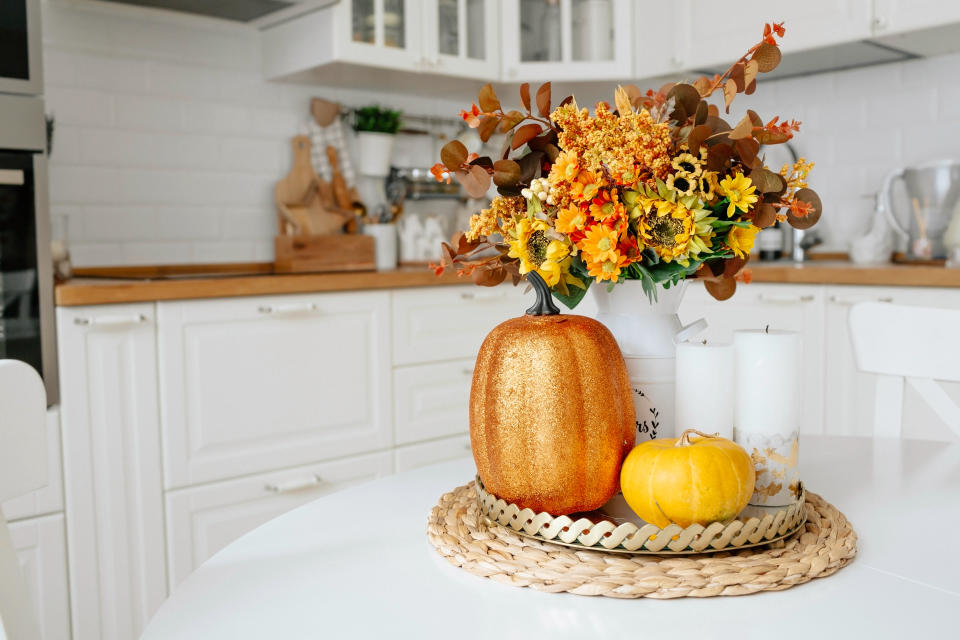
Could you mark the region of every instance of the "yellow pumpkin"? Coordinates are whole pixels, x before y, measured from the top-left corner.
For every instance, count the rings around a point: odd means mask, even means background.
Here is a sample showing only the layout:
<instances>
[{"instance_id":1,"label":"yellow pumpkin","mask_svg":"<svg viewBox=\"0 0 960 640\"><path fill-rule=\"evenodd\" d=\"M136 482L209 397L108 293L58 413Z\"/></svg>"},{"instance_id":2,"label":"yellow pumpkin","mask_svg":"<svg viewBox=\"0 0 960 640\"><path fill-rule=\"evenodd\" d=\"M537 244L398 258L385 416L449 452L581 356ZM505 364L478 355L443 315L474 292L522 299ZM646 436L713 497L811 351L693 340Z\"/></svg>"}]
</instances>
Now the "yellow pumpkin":
<instances>
[{"instance_id":1,"label":"yellow pumpkin","mask_svg":"<svg viewBox=\"0 0 960 640\"><path fill-rule=\"evenodd\" d=\"M673 523L685 528L694 523L705 525L734 518L747 504L753 492L755 481L755 470L751 458L743 448L726 438L704 434L694 430L686 430L681 437L648 441L636 446L627 457L622 466L620 477L622 492L631 509L645 521L663 528Z\"/></svg>"},{"instance_id":2,"label":"yellow pumpkin","mask_svg":"<svg viewBox=\"0 0 960 640\"><path fill-rule=\"evenodd\" d=\"M478 474L489 492L518 506L557 515L597 509L618 491L620 463L634 444L635 415L629 379L623 357L613 336L600 322L582 316L560 315L543 280L534 271L526 276L537 290L538 302L525 316L500 323L484 340L476 362L470 398L470 436Z\"/></svg>"}]
</instances>

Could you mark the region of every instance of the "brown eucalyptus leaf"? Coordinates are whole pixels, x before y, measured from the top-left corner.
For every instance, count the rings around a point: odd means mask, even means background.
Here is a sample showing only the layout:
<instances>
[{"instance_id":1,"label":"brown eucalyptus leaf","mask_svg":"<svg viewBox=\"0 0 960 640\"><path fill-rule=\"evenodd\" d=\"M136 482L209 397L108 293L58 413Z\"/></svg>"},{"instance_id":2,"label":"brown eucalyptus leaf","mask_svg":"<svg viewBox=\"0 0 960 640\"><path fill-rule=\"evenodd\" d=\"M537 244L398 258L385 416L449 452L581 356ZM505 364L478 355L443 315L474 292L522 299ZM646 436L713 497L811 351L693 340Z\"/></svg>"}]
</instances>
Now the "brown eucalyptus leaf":
<instances>
[{"instance_id":1,"label":"brown eucalyptus leaf","mask_svg":"<svg viewBox=\"0 0 960 640\"><path fill-rule=\"evenodd\" d=\"M482 111L487 112L493 112L499 110L501 107L499 100L491 84L488 83L481 88L478 97L478 103Z\"/></svg>"},{"instance_id":2,"label":"brown eucalyptus leaf","mask_svg":"<svg viewBox=\"0 0 960 640\"><path fill-rule=\"evenodd\" d=\"M449 244L444 241L441 245L441 264L445 267L452 267L457 254L457 251Z\"/></svg>"},{"instance_id":3,"label":"brown eucalyptus leaf","mask_svg":"<svg viewBox=\"0 0 960 640\"><path fill-rule=\"evenodd\" d=\"M707 125L711 128L712 133L721 133L731 130L731 126L723 119L717 116L709 115L705 123Z\"/></svg>"},{"instance_id":4,"label":"brown eucalyptus leaf","mask_svg":"<svg viewBox=\"0 0 960 640\"><path fill-rule=\"evenodd\" d=\"M458 254L463 255L467 254L475 249L479 246L479 242L475 241L471 241L467 239L466 234L461 231L454 235L452 244L456 245L456 250Z\"/></svg>"},{"instance_id":5,"label":"brown eucalyptus leaf","mask_svg":"<svg viewBox=\"0 0 960 640\"><path fill-rule=\"evenodd\" d=\"M528 142L528 145L531 150L538 151L543 151L548 144L557 142L557 133L551 129L546 129Z\"/></svg>"},{"instance_id":6,"label":"brown eucalyptus leaf","mask_svg":"<svg viewBox=\"0 0 960 640\"><path fill-rule=\"evenodd\" d=\"M465 163L468 156L468 151L464 144L458 140L452 140L445 145L441 150L441 161L447 169L454 172L458 171L463 163Z\"/></svg>"},{"instance_id":7,"label":"brown eucalyptus leaf","mask_svg":"<svg viewBox=\"0 0 960 640\"><path fill-rule=\"evenodd\" d=\"M614 94L614 100L616 108L621 117L623 117L633 112L633 108L627 92L623 86L618 86Z\"/></svg>"},{"instance_id":8,"label":"brown eucalyptus leaf","mask_svg":"<svg viewBox=\"0 0 960 640\"><path fill-rule=\"evenodd\" d=\"M513 160L507 159L496 161L493 165L494 172L493 177L493 182L499 187L503 187L514 186L519 183L522 173L520 165Z\"/></svg>"},{"instance_id":9,"label":"brown eucalyptus leaf","mask_svg":"<svg viewBox=\"0 0 960 640\"><path fill-rule=\"evenodd\" d=\"M766 73L771 71L777 67L781 60L782 56L780 49L775 45L764 42L759 47L754 53L751 59L757 62L758 66L759 73Z\"/></svg>"},{"instance_id":10,"label":"brown eucalyptus leaf","mask_svg":"<svg viewBox=\"0 0 960 640\"><path fill-rule=\"evenodd\" d=\"M737 274L747 263L747 259L745 258L735 256L728 259L723 262L723 276L729 278L734 278Z\"/></svg>"},{"instance_id":11,"label":"brown eucalyptus leaf","mask_svg":"<svg viewBox=\"0 0 960 640\"><path fill-rule=\"evenodd\" d=\"M675 108L674 113L682 112L682 117L675 118L671 114L671 118L681 122L687 117L695 114L699 103L701 101L699 92L694 86L684 83L680 83L674 85L667 93L667 99L673 98L675 103Z\"/></svg>"},{"instance_id":12,"label":"brown eucalyptus leaf","mask_svg":"<svg viewBox=\"0 0 960 640\"><path fill-rule=\"evenodd\" d=\"M764 130L757 130L754 134L754 138L760 143L765 145L776 144L781 144L788 141L792 138L792 134L784 132Z\"/></svg>"},{"instance_id":13,"label":"brown eucalyptus leaf","mask_svg":"<svg viewBox=\"0 0 960 640\"><path fill-rule=\"evenodd\" d=\"M725 111L729 114L729 108L737 93L737 86L735 81L728 78L723 87Z\"/></svg>"},{"instance_id":14,"label":"brown eucalyptus leaf","mask_svg":"<svg viewBox=\"0 0 960 640\"><path fill-rule=\"evenodd\" d=\"M475 284L482 286L495 286L500 284L505 280L507 273L503 267L496 267L494 268L479 268L473 271L471 278Z\"/></svg>"},{"instance_id":15,"label":"brown eucalyptus leaf","mask_svg":"<svg viewBox=\"0 0 960 640\"><path fill-rule=\"evenodd\" d=\"M730 78L734 80L738 92L742 92L746 87L745 76L745 64L742 62L737 62L731 69Z\"/></svg>"},{"instance_id":16,"label":"brown eucalyptus leaf","mask_svg":"<svg viewBox=\"0 0 960 640\"><path fill-rule=\"evenodd\" d=\"M749 86L756 78L759 68L759 63L755 60L751 60L746 63L744 70L744 82L746 86Z\"/></svg>"},{"instance_id":17,"label":"brown eucalyptus leaf","mask_svg":"<svg viewBox=\"0 0 960 640\"><path fill-rule=\"evenodd\" d=\"M749 177L759 192L764 194L773 193L783 193L786 189L786 181L782 176L767 169L761 168L751 172Z\"/></svg>"},{"instance_id":18,"label":"brown eucalyptus leaf","mask_svg":"<svg viewBox=\"0 0 960 640\"><path fill-rule=\"evenodd\" d=\"M752 138L746 138L735 141L734 148L741 160L746 166L751 167L756 159L760 146L758 142Z\"/></svg>"},{"instance_id":19,"label":"brown eucalyptus leaf","mask_svg":"<svg viewBox=\"0 0 960 640\"><path fill-rule=\"evenodd\" d=\"M723 301L732 297L736 289L736 281L732 278L721 278L713 280L706 280L704 284L707 291L718 301Z\"/></svg>"},{"instance_id":20,"label":"brown eucalyptus leaf","mask_svg":"<svg viewBox=\"0 0 960 640\"><path fill-rule=\"evenodd\" d=\"M540 176L542 172L542 162L544 157L544 153L540 151L532 151L519 159L518 162L522 170L522 174L520 182L528 185L531 180Z\"/></svg>"},{"instance_id":21,"label":"brown eucalyptus leaf","mask_svg":"<svg viewBox=\"0 0 960 640\"><path fill-rule=\"evenodd\" d=\"M541 116L548 118L550 116L551 96L551 83L546 81L538 90L536 96L536 103Z\"/></svg>"},{"instance_id":22,"label":"brown eucalyptus leaf","mask_svg":"<svg viewBox=\"0 0 960 640\"><path fill-rule=\"evenodd\" d=\"M519 148L540 134L542 130L540 125L535 123L530 123L517 128L512 139L511 145L514 150Z\"/></svg>"},{"instance_id":23,"label":"brown eucalyptus leaf","mask_svg":"<svg viewBox=\"0 0 960 640\"><path fill-rule=\"evenodd\" d=\"M520 87L521 102L525 110L529 113L531 109L530 87L528 83L523 83Z\"/></svg>"},{"instance_id":24,"label":"brown eucalyptus leaf","mask_svg":"<svg viewBox=\"0 0 960 640\"><path fill-rule=\"evenodd\" d=\"M729 134L729 139L738 140L751 137L753 125L749 117L750 116L744 116L738 124L733 129Z\"/></svg>"},{"instance_id":25,"label":"brown eucalyptus leaf","mask_svg":"<svg viewBox=\"0 0 960 640\"><path fill-rule=\"evenodd\" d=\"M795 199L808 203L813 207L812 211L807 215L803 217L797 217L787 210L787 222L793 227L799 229L807 229L815 225L819 220L822 214L822 203L817 193L811 189L807 188L803 188L798 190L794 195Z\"/></svg>"},{"instance_id":26,"label":"brown eucalyptus leaf","mask_svg":"<svg viewBox=\"0 0 960 640\"><path fill-rule=\"evenodd\" d=\"M707 168L712 171L722 171L727 168L727 164L732 157L734 153L732 146L724 142L713 145L709 148L707 160Z\"/></svg>"},{"instance_id":27,"label":"brown eucalyptus leaf","mask_svg":"<svg viewBox=\"0 0 960 640\"><path fill-rule=\"evenodd\" d=\"M762 229L772 226L776 223L777 217L777 212L775 207L771 204L767 203L763 203L754 209L753 214L753 224Z\"/></svg>"},{"instance_id":28,"label":"brown eucalyptus leaf","mask_svg":"<svg viewBox=\"0 0 960 640\"><path fill-rule=\"evenodd\" d=\"M567 95L563 100L562 99L558 106L561 107L573 102L575 96L571 95Z\"/></svg>"},{"instance_id":29,"label":"brown eucalyptus leaf","mask_svg":"<svg viewBox=\"0 0 960 640\"><path fill-rule=\"evenodd\" d=\"M752 95L756 90L757 83L755 79L747 85L744 91L744 95Z\"/></svg>"},{"instance_id":30,"label":"brown eucalyptus leaf","mask_svg":"<svg viewBox=\"0 0 960 640\"><path fill-rule=\"evenodd\" d=\"M708 104L708 117L710 116L719 117L719 109L716 105L712 104Z\"/></svg>"},{"instance_id":31,"label":"brown eucalyptus leaf","mask_svg":"<svg viewBox=\"0 0 960 640\"><path fill-rule=\"evenodd\" d=\"M551 163L555 162L561 153L561 151L555 144L549 143L543 147L543 151Z\"/></svg>"},{"instance_id":32,"label":"brown eucalyptus leaf","mask_svg":"<svg viewBox=\"0 0 960 640\"><path fill-rule=\"evenodd\" d=\"M499 123L499 118L492 116L483 116L481 119L480 124L477 130L479 136L483 142L487 142L496 131Z\"/></svg>"},{"instance_id":33,"label":"brown eucalyptus leaf","mask_svg":"<svg viewBox=\"0 0 960 640\"><path fill-rule=\"evenodd\" d=\"M470 171L459 171L454 174L456 178L464 188L469 196L473 198L480 198L484 196L489 188L491 181L490 175L486 170L479 166L471 166Z\"/></svg>"},{"instance_id":34,"label":"brown eucalyptus leaf","mask_svg":"<svg viewBox=\"0 0 960 640\"><path fill-rule=\"evenodd\" d=\"M523 113L517 110L511 110L501 119L498 128L501 133L506 133L516 126L526 118Z\"/></svg>"},{"instance_id":35,"label":"brown eucalyptus leaf","mask_svg":"<svg viewBox=\"0 0 960 640\"><path fill-rule=\"evenodd\" d=\"M697 153L706 140L712 133L712 129L707 124L701 124L693 127L687 139L688 148L694 153Z\"/></svg>"},{"instance_id":36,"label":"brown eucalyptus leaf","mask_svg":"<svg viewBox=\"0 0 960 640\"><path fill-rule=\"evenodd\" d=\"M705 77L701 77L694 81L693 86L698 92L701 96L706 96L709 91L712 84L709 78Z\"/></svg>"},{"instance_id":37,"label":"brown eucalyptus leaf","mask_svg":"<svg viewBox=\"0 0 960 640\"><path fill-rule=\"evenodd\" d=\"M705 100L701 100L698 104L695 114L694 121L694 125L700 125L704 123L708 115L708 104Z\"/></svg>"},{"instance_id":38,"label":"brown eucalyptus leaf","mask_svg":"<svg viewBox=\"0 0 960 640\"><path fill-rule=\"evenodd\" d=\"M469 165L474 166L478 166L482 167L488 171L488 173L493 171L494 163L489 157L485 156L480 156L469 162Z\"/></svg>"},{"instance_id":39,"label":"brown eucalyptus leaf","mask_svg":"<svg viewBox=\"0 0 960 640\"><path fill-rule=\"evenodd\" d=\"M759 115L754 111L749 108L746 112L747 117L749 117L753 126L758 127L763 127L763 121Z\"/></svg>"},{"instance_id":40,"label":"brown eucalyptus leaf","mask_svg":"<svg viewBox=\"0 0 960 640\"><path fill-rule=\"evenodd\" d=\"M639 108L642 104L645 98L643 91L633 84L628 84L623 87L626 92L631 104L635 108Z\"/></svg>"}]
</instances>

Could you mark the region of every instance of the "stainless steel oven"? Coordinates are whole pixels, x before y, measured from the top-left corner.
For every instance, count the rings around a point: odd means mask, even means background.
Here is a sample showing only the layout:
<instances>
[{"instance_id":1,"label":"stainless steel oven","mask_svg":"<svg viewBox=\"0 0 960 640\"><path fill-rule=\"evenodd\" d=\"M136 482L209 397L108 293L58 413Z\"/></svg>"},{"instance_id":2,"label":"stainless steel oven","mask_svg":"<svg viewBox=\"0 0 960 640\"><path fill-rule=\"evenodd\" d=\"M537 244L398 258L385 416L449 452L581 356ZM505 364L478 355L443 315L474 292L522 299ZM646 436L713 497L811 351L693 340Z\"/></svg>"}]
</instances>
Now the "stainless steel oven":
<instances>
[{"instance_id":1,"label":"stainless steel oven","mask_svg":"<svg viewBox=\"0 0 960 640\"><path fill-rule=\"evenodd\" d=\"M0 0L0 93L11 93L33 95L43 94L42 81L40 9L40 0Z\"/></svg>"},{"instance_id":2,"label":"stainless steel oven","mask_svg":"<svg viewBox=\"0 0 960 640\"><path fill-rule=\"evenodd\" d=\"M32 365L41 373L47 389L48 403L53 404L58 400L52 269L50 253L50 225L47 196L46 127L42 100L38 97L0 94L0 358L19 359ZM0 0L0 7L8 1Z\"/></svg>"}]
</instances>

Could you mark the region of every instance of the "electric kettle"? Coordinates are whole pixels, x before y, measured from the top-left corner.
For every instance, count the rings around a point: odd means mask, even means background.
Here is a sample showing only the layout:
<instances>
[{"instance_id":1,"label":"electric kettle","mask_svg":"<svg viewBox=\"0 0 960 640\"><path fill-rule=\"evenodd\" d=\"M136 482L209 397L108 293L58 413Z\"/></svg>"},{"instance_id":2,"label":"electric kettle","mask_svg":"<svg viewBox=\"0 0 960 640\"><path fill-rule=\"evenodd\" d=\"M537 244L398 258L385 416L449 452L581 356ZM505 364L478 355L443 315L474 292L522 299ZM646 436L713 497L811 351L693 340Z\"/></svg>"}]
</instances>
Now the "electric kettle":
<instances>
[{"instance_id":1,"label":"electric kettle","mask_svg":"<svg viewBox=\"0 0 960 640\"><path fill-rule=\"evenodd\" d=\"M881 195L886 214L894 230L908 240L907 260L930 260L946 258L946 253L943 238L955 206L960 198L960 162L949 160L941 160L910 168L899 169L886 176ZM910 206L910 222L906 230L894 210L891 195L893 184L899 179L904 182Z\"/></svg>"}]
</instances>

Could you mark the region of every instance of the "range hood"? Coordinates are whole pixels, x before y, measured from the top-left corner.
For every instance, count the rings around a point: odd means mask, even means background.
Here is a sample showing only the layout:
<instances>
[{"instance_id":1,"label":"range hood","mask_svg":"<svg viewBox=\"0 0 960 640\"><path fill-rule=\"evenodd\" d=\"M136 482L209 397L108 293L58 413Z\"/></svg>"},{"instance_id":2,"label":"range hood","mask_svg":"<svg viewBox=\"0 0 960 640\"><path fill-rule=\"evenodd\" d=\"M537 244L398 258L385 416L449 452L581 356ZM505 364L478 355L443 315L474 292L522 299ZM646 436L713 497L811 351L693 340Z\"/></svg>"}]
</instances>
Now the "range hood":
<instances>
[{"instance_id":1,"label":"range hood","mask_svg":"<svg viewBox=\"0 0 960 640\"><path fill-rule=\"evenodd\" d=\"M137 6L205 16L261 26L265 22L269 22L278 19L288 19L304 12L316 9L319 5L332 4L329 0L325 2L302 0L105 0L112 3Z\"/></svg>"}]
</instances>

